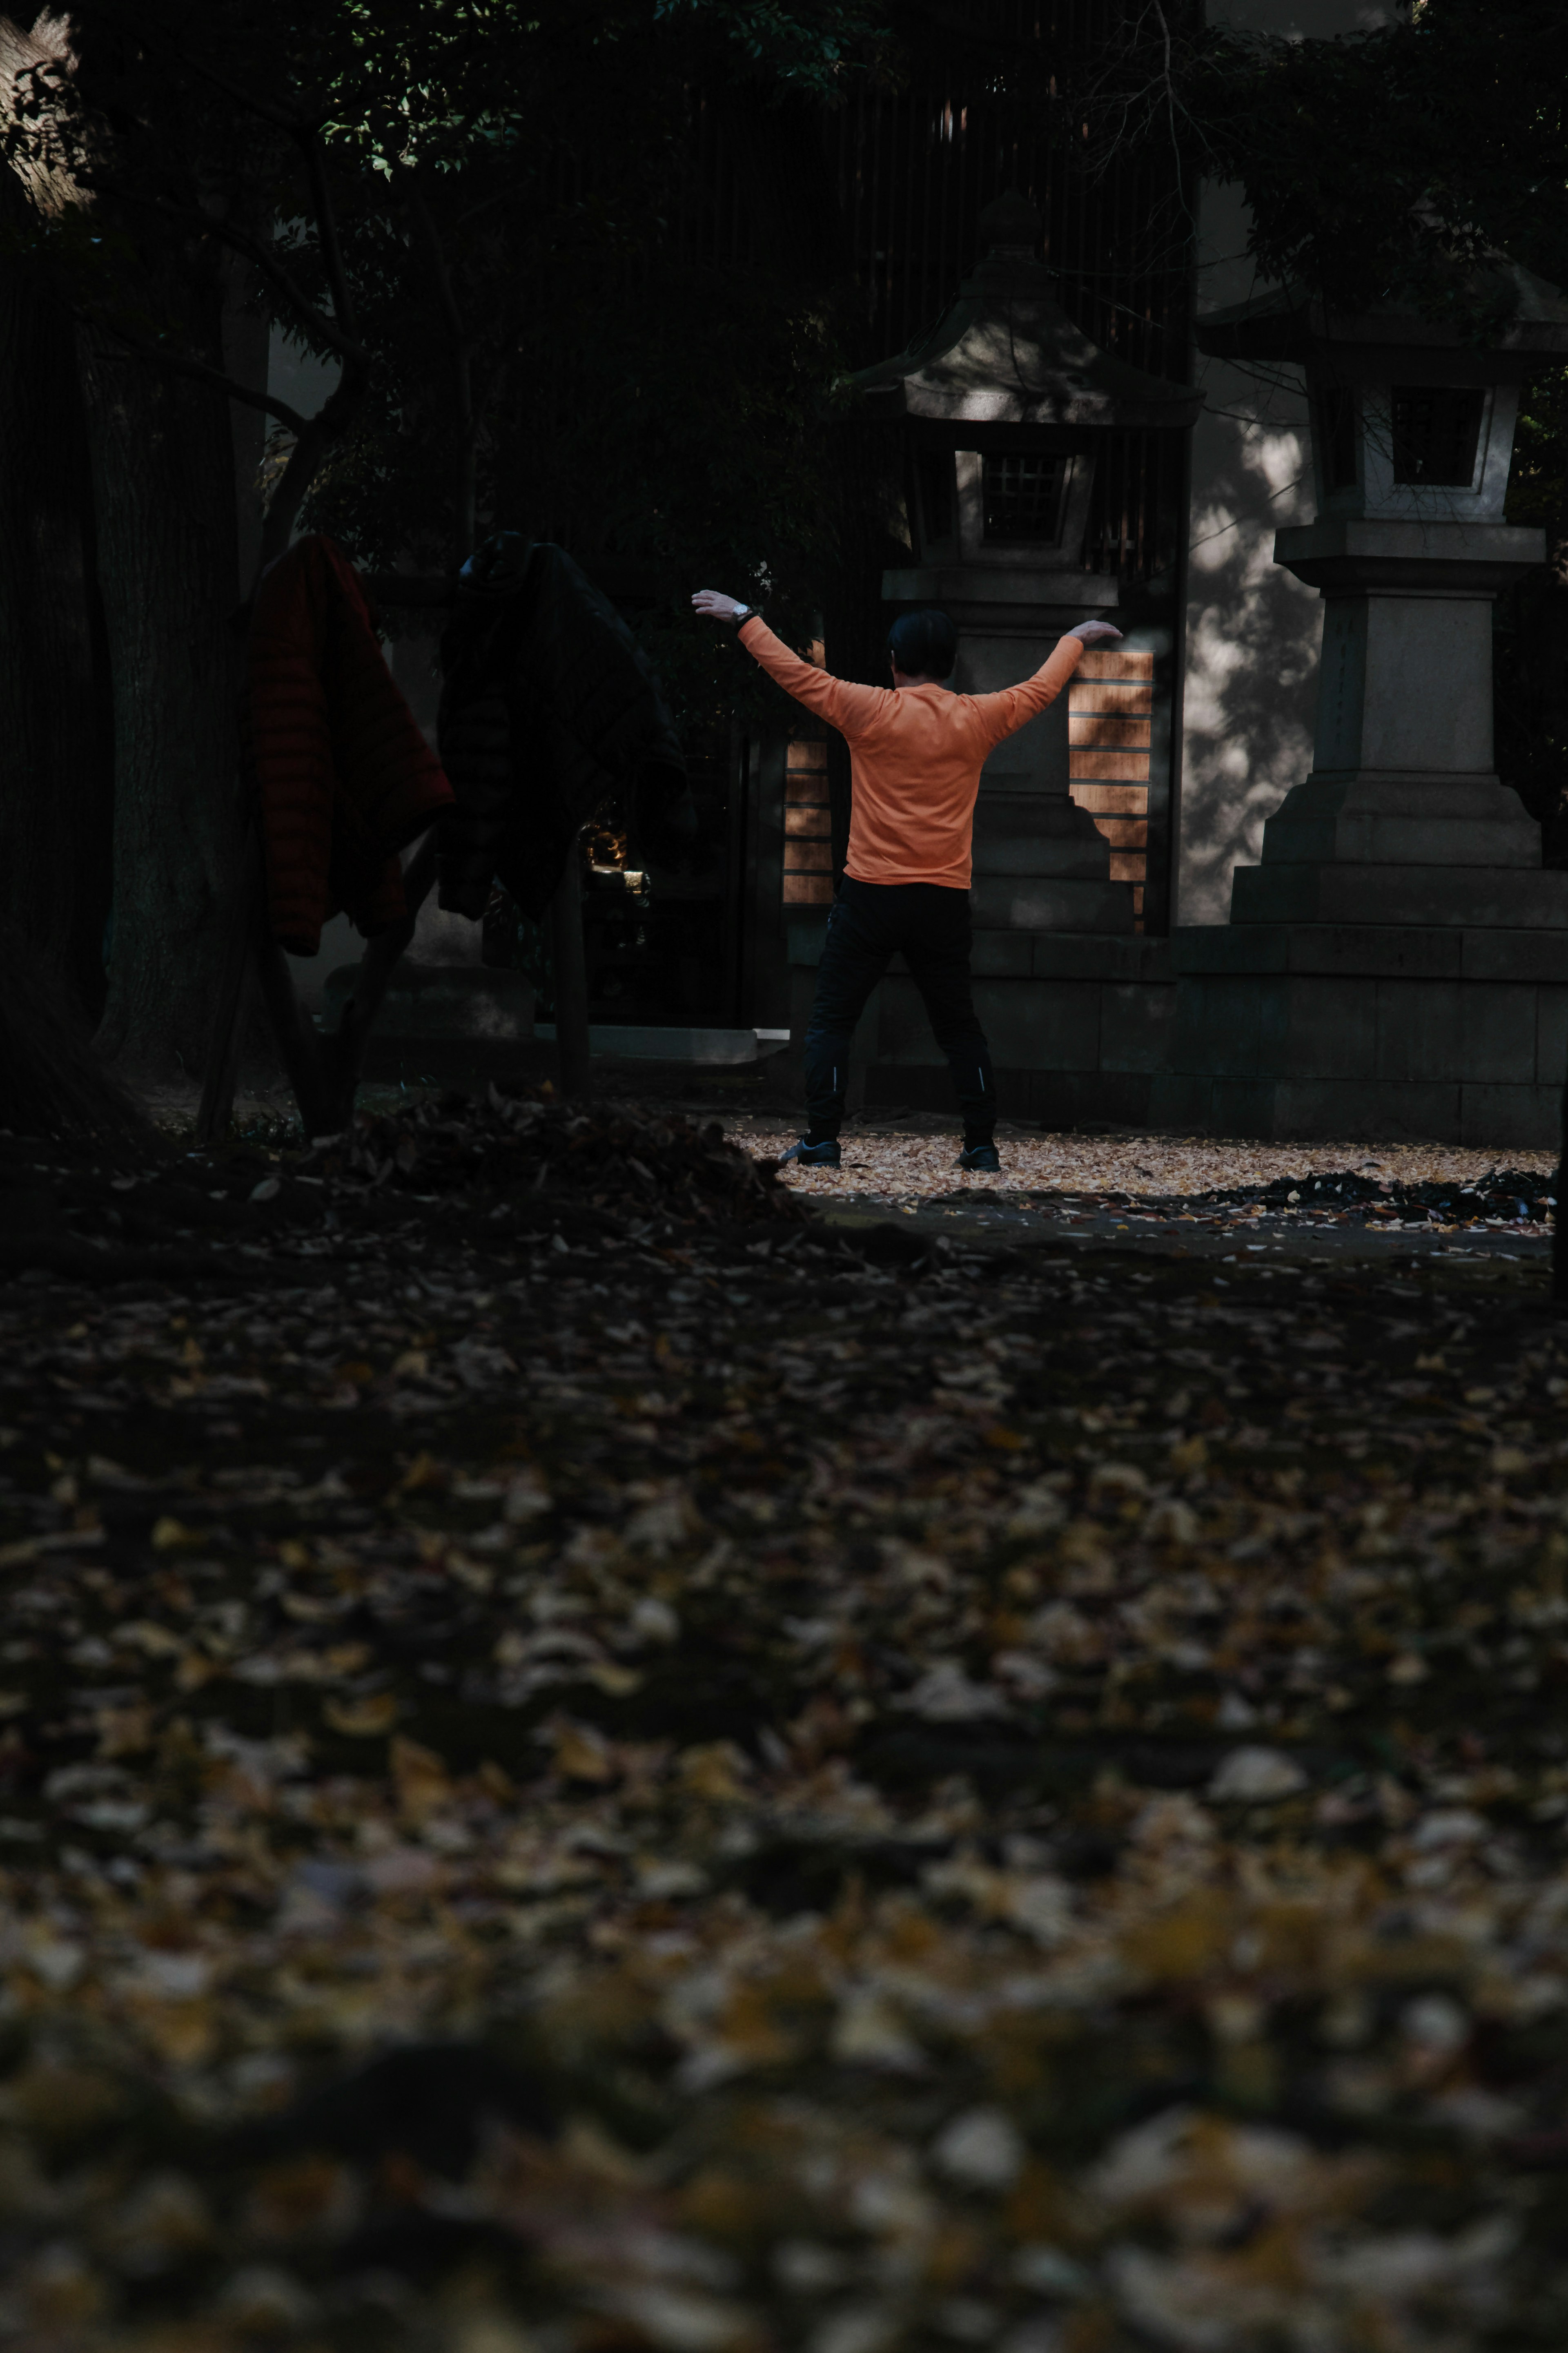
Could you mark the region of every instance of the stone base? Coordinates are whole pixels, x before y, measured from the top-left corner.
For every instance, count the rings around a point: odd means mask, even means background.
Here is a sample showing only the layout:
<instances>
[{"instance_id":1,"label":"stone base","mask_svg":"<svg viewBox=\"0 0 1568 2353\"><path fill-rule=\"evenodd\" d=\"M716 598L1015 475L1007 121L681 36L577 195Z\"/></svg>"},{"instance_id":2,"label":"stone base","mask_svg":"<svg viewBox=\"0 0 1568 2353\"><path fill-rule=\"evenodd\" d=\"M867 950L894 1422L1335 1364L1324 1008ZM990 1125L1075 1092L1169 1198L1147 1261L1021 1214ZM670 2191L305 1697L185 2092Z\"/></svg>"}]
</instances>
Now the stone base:
<instances>
[{"instance_id":1,"label":"stone base","mask_svg":"<svg viewBox=\"0 0 1568 2353\"><path fill-rule=\"evenodd\" d=\"M1250 1081L1169 1076L1157 1082L1149 1093L1147 1122L1155 1131L1281 1142L1385 1145L1404 1142L1458 1145L1492 1153L1557 1151L1563 1082L1548 1087L1515 1087L1478 1082L1392 1084L1342 1080Z\"/></svg>"},{"instance_id":2,"label":"stone base","mask_svg":"<svg viewBox=\"0 0 1568 2353\"><path fill-rule=\"evenodd\" d=\"M1435 924L1463 931L1568 930L1568 872L1511 866L1293 862L1280 861L1234 870L1231 928L1381 925L1401 934Z\"/></svg>"},{"instance_id":3,"label":"stone base","mask_svg":"<svg viewBox=\"0 0 1568 2353\"><path fill-rule=\"evenodd\" d=\"M1555 1149L1568 1046L1568 932L1381 925L1296 924L1193 928L1163 940L976 930L975 1004L991 1039L1001 1114L1056 1127L1121 1125L1273 1139L1357 1143L1433 1140L1498 1151ZM943 1112L953 1108L950 1080L912 980L897 962L871 999L851 1051L851 1106ZM801 1039L809 1017L823 923L792 924L793 1032Z\"/></svg>"},{"instance_id":4,"label":"stone base","mask_svg":"<svg viewBox=\"0 0 1568 2353\"><path fill-rule=\"evenodd\" d=\"M983 789L976 809L973 849L972 914L977 929L1076 934L1133 934L1136 918L1132 883L1110 879L1110 846L1092 818L1067 792ZM1067 753L1065 732L1060 748L1065 770Z\"/></svg>"},{"instance_id":5,"label":"stone base","mask_svg":"<svg viewBox=\"0 0 1568 2353\"><path fill-rule=\"evenodd\" d=\"M1235 925L1179 931L1172 940L1177 1004L1168 1060L1150 1100L1158 1124L1286 1140L1441 1141L1492 1148L1555 1148L1568 1045L1568 936L1527 930L1317 924Z\"/></svg>"},{"instance_id":6,"label":"stone base","mask_svg":"<svg viewBox=\"0 0 1568 2353\"><path fill-rule=\"evenodd\" d=\"M1122 1128L1142 1132L1171 1124L1155 1115L1155 1080L1146 1073L1049 1071L996 1065L995 1073L1000 1119L1036 1125L1055 1133ZM907 1112L947 1114L956 1134L962 1124L946 1064L934 1067L872 1063L865 1070L863 1090L852 1102L852 1108L890 1115Z\"/></svg>"},{"instance_id":7,"label":"stone base","mask_svg":"<svg viewBox=\"0 0 1568 2353\"><path fill-rule=\"evenodd\" d=\"M1147 1124L1156 1077L1166 1066L1175 1005L1169 943L1126 934L991 929L976 924L972 962L975 1005L992 1048L1001 1115L1058 1127ZM947 1064L931 1034L919 991L899 957L868 1004L851 1049L849 1107L956 1112ZM809 1019L825 920L791 923L792 1035L800 1041Z\"/></svg>"},{"instance_id":8,"label":"stone base","mask_svg":"<svg viewBox=\"0 0 1568 2353\"><path fill-rule=\"evenodd\" d=\"M1436 866L1541 871L1541 833L1518 796L1493 773L1464 776L1448 772L1373 772L1335 776L1314 773L1291 789L1264 827L1262 869L1311 862L1393 865L1402 871Z\"/></svg>"}]
</instances>

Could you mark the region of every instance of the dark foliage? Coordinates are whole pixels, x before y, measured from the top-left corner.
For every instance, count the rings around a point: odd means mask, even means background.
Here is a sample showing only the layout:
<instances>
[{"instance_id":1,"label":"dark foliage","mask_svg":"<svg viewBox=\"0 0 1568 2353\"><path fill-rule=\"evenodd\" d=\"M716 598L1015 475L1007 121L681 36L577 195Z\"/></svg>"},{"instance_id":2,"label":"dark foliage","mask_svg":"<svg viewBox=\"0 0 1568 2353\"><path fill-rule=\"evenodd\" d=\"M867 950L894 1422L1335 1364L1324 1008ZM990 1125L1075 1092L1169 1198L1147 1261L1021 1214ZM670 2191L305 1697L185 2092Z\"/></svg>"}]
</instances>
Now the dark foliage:
<instances>
[{"instance_id":1,"label":"dark foliage","mask_svg":"<svg viewBox=\"0 0 1568 2353\"><path fill-rule=\"evenodd\" d=\"M1085 121L1089 156L1100 166L1128 146L1160 139L1178 145L1189 171L1242 184L1252 216L1248 244L1266 279L1300 281L1347 311L1398 297L1485 332L1496 290L1478 284L1469 267L1495 248L1557 282L1568 270L1568 16L1554 0L1414 0L1390 26L1331 40L1205 26L1202 10L1178 0L1133 3L1114 38L1068 95L1067 107Z\"/></svg>"}]
</instances>

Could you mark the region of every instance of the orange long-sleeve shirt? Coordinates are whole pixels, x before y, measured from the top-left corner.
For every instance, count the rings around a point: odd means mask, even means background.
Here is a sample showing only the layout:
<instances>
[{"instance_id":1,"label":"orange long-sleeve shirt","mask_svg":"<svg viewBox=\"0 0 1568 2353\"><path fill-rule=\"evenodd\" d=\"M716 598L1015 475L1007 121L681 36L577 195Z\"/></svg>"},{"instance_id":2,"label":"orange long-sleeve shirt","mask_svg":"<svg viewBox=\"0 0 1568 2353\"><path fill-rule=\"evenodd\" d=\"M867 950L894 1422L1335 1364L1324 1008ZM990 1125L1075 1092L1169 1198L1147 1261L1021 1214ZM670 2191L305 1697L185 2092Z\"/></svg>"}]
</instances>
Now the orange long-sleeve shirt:
<instances>
[{"instance_id":1,"label":"orange long-sleeve shirt","mask_svg":"<svg viewBox=\"0 0 1568 2353\"><path fill-rule=\"evenodd\" d=\"M1039 672L1016 687L980 695L956 694L935 683L893 690L846 682L801 659L754 617L743 623L739 635L748 652L794 697L840 731L851 748L852 810L846 872L850 879L878 884L928 883L967 891L970 885L973 818L982 765L993 747L1052 702L1071 678L1085 649L1078 637L1064 635Z\"/></svg>"}]
</instances>

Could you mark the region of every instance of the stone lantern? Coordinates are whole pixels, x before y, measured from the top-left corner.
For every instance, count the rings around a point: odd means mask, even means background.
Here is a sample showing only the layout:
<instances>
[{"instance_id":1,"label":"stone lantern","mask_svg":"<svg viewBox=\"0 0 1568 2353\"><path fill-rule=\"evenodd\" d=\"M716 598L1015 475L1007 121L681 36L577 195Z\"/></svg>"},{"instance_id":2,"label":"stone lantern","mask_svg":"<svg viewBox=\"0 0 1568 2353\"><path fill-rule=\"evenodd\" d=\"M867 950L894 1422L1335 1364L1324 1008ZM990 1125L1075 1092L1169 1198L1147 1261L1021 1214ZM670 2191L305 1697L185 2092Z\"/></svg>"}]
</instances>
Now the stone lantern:
<instances>
[{"instance_id":1,"label":"stone lantern","mask_svg":"<svg viewBox=\"0 0 1568 2353\"><path fill-rule=\"evenodd\" d=\"M1247 1134L1432 1138L1500 1146L1555 1142L1568 1023L1568 873L1542 870L1540 828L1493 767L1491 623L1497 593L1545 558L1543 533L1508 525L1502 517L1521 384L1531 370L1568 355L1568 306L1552 288L1495 253L1470 280L1471 315L1498 322L1485 338L1392 305L1357 317L1331 314L1300 290L1279 290L1198 322L1199 347L1219 357L1303 367L1309 390L1318 520L1277 533L1275 559L1321 593L1325 607L1313 769L1266 823L1260 863L1234 871L1230 924L1178 932L1172 940L1180 992L1169 1075L1157 1092L1163 1116Z\"/></svg>"},{"instance_id":2,"label":"stone lantern","mask_svg":"<svg viewBox=\"0 0 1568 2353\"><path fill-rule=\"evenodd\" d=\"M883 598L893 608L941 605L957 623L960 643L954 686L972 692L1014 684L1040 666L1066 628L1118 606L1118 581L1081 569L1098 449L1110 428L1190 427L1202 402L1197 391L1145 374L1101 351L1072 322L1055 298L1053 276L1037 259L1041 217L1025 196L1010 192L980 216L984 257L932 329L903 353L857 375L860 415L897 422L905 438L913 565L883 574ZM994 751L984 772L975 821L973 906L976 929L1131 934L1134 925L1132 884L1110 880L1109 842L1070 794L1067 695Z\"/></svg>"},{"instance_id":3,"label":"stone lantern","mask_svg":"<svg viewBox=\"0 0 1568 2353\"><path fill-rule=\"evenodd\" d=\"M1232 921L1556 926L1568 923L1568 875L1542 871L1540 828L1493 771L1491 628L1496 594L1545 557L1543 533L1506 524L1502 517L1521 381L1533 368L1568 355L1568 303L1541 280L1497 255L1474 286L1478 311L1504 320L1487 343L1467 341L1459 329L1392 308L1357 318L1330 317L1320 301L1286 289L1199 321L1199 346L1218 357L1305 366L1319 519L1276 533L1275 560L1322 593L1325 607L1313 770L1266 824L1261 864L1234 873Z\"/></svg>"}]
</instances>

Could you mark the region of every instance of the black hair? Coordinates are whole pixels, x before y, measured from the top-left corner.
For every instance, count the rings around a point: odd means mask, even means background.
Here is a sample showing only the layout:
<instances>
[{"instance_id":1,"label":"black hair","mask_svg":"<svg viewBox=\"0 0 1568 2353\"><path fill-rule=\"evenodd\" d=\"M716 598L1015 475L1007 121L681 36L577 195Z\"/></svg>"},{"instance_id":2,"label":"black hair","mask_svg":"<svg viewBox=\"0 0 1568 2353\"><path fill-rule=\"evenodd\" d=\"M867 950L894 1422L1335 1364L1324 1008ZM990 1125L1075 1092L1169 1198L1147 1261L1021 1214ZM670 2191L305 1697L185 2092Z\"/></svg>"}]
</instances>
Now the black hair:
<instances>
[{"instance_id":1,"label":"black hair","mask_svg":"<svg viewBox=\"0 0 1568 2353\"><path fill-rule=\"evenodd\" d=\"M923 608L900 615L889 628L888 644L897 669L906 676L946 679L955 667L959 634L951 617L940 608Z\"/></svg>"}]
</instances>

